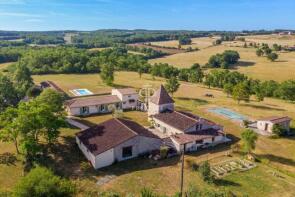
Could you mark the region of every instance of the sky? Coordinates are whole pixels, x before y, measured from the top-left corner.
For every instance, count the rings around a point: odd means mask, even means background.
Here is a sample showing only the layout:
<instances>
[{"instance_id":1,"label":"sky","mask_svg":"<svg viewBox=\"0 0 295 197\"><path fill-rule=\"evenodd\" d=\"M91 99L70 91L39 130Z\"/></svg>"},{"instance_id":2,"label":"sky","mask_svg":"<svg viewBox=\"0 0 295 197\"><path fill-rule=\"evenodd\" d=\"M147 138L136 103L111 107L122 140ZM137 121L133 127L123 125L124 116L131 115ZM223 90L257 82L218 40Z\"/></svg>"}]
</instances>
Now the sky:
<instances>
[{"instance_id":1,"label":"sky","mask_svg":"<svg viewBox=\"0 0 295 197\"><path fill-rule=\"evenodd\" d=\"M44 31L45 30L79 30L116 29L141 29L164 30L253 30L265 29L269 30L274 29L295 29L295 0L0 0L0 30Z\"/></svg>"}]
</instances>

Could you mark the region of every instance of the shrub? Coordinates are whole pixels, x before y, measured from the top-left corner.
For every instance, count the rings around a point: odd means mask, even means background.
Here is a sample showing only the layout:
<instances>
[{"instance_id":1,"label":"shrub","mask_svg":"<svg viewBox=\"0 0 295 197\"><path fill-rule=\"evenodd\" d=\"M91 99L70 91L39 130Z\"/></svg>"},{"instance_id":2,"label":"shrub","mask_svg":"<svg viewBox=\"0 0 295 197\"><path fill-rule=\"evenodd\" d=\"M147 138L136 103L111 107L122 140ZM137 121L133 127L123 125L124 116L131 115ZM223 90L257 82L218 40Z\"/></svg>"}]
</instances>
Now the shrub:
<instances>
[{"instance_id":1,"label":"shrub","mask_svg":"<svg viewBox=\"0 0 295 197\"><path fill-rule=\"evenodd\" d=\"M194 160L188 159L186 160L185 160L188 167L190 169L194 171L196 171L198 169L198 165L196 164Z\"/></svg>"},{"instance_id":2,"label":"shrub","mask_svg":"<svg viewBox=\"0 0 295 197\"><path fill-rule=\"evenodd\" d=\"M247 120L243 120L243 126L246 128L248 128L250 123L251 122Z\"/></svg>"},{"instance_id":3,"label":"shrub","mask_svg":"<svg viewBox=\"0 0 295 197\"><path fill-rule=\"evenodd\" d=\"M272 132L277 136L282 136L286 135L286 130L281 126L277 124L275 124L272 129Z\"/></svg>"},{"instance_id":4,"label":"shrub","mask_svg":"<svg viewBox=\"0 0 295 197\"><path fill-rule=\"evenodd\" d=\"M208 161L205 161L204 163L200 165L198 170L203 180L208 183L213 183L214 179L213 175L211 173L211 169L210 165Z\"/></svg>"},{"instance_id":5,"label":"shrub","mask_svg":"<svg viewBox=\"0 0 295 197\"><path fill-rule=\"evenodd\" d=\"M167 158L168 152L168 147L167 146L164 146L160 147L160 155L161 159Z\"/></svg>"},{"instance_id":6,"label":"shrub","mask_svg":"<svg viewBox=\"0 0 295 197\"><path fill-rule=\"evenodd\" d=\"M40 167L36 167L36 168L32 170L24 177L19 181L14 189L14 196L19 197L29 197L33 196L37 197L48 196L61 196L66 197L73 196L75 193L75 187L72 183L53 174L53 172L46 168Z\"/></svg>"},{"instance_id":7,"label":"shrub","mask_svg":"<svg viewBox=\"0 0 295 197\"><path fill-rule=\"evenodd\" d=\"M157 197L158 195L154 193L151 189L147 188L143 188L140 193L141 193L141 197Z\"/></svg>"}]
</instances>

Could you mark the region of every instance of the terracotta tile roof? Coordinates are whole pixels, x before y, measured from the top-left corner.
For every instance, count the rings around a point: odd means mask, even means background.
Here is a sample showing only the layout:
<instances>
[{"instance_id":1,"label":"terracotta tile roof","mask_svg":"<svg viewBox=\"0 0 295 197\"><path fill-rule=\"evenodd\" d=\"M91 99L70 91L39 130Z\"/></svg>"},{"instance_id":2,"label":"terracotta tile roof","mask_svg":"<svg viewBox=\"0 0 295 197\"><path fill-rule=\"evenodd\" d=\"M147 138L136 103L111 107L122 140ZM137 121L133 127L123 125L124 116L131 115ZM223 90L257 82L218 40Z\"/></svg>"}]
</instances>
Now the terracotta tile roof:
<instances>
[{"instance_id":1,"label":"terracotta tile roof","mask_svg":"<svg viewBox=\"0 0 295 197\"><path fill-rule=\"evenodd\" d=\"M169 112L157 114L152 117L163 122L181 131L185 131L185 130L190 128L199 123L204 123L212 126L217 125L217 124L209 120L202 118L199 117L199 116L192 114L188 112L176 111L172 111L174 112Z\"/></svg>"},{"instance_id":2,"label":"terracotta tile roof","mask_svg":"<svg viewBox=\"0 0 295 197\"><path fill-rule=\"evenodd\" d=\"M175 140L177 143L182 144L186 144L188 143L197 141L210 138L217 136L224 135L222 131L214 129L206 129L208 130L204 130L192 133L189 133L177 134L170 137Z\"/></svg>"},{"instance_id":3,"label":"terracotta tile roof","mask_svg":"<svg viewBox=\"0 0 295 197\"><path fill-rule=\"evenodd\" d=\"M69 107L77 107L92 106L106 104L118 103L122 101L116 96L114 95L105 95L103 96L95 96L80 98L72 99L65 102L65 105Z\"/></svg>"},{"instance_id":4,"label":"terracotta tile roof","mask_svg":"<svg viewBox=\"0 0 295 197\"><path fill-rule=\"evenodd\" d=\"M158 105L173 103L174 103L174 101L169 95L165 89L163 85L161 85L159 91L158 89L150 99L150 103L151 102Z\"/></svg>"},{"instance_id":5,"label":"terracotta tile roof","mask_svg":"<svg viewBox=\"0 0 295 197\"><path fill-rule=\"evenodd\" d=\"M291 118L287 116L281 117L275 116L271 116L273 117L267 117L257 120L260 121L269 121L275 124L284 122L293 120Z\"/></svg>"},{"instance_id":6,"label":"terracotta tile roof","mask_svg":"<svg viewBox=\"0 0 295 197\"><path fill-rule=\"evenodd\" d=\"M90 128L82 131L76 134L79 139L87 148L93 155L97 155L117 146L130 139L137 136L143 136L153 138L159 138L154 135L144 128L138 124L129 120L119 119L114 118L100 124Z\"/></svg>"},{"instance_id":7,"label":"terracotta tile roof","mask_svg":"<svg viewBox=\"0 0 295 197\"><path fill-rule=\"evenodd\" d=\"M117 91L118 91L123 95L137 94L136 90L132 88L125 88L121 89L117 89Z\"/></svg>"}]
</instances>

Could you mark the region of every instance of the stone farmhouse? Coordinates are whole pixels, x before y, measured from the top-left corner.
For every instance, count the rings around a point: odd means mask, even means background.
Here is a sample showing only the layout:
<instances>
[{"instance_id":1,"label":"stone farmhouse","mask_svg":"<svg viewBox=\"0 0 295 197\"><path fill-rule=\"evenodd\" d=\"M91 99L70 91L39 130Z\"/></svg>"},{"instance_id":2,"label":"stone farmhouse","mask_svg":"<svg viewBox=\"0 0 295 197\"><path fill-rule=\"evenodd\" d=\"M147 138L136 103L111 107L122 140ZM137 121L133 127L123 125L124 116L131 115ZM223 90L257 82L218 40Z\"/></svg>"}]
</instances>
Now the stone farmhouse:
<instances>
[{"instance_id":1,"label":"stone farmhouse","mask_svg":"<svg viewBox=\"0 0 295 197\"><path fill-rule=\"evenodd\" d=\"M148 105L148 113L149 119L153 126L152 128L145 128L133 121L117 118L112 119L82 131L76 134L76 142L83 153L93 166L96 169L108 166L115 162L133 158L143 154L148 154L152 152L159 152L161 146L166 146L173 152L180 153L183 151L188 152L230 141L223 131L223 127L211 121L190 113L174 110L174 102L162 85L150 99ZM103 108L101 106L113 104L120 108L133 108L138 98L133 91L129 89L123 90L113 90L112 95L95 98L96 97L82 98L67 104L71 114L78 114L85 113L83 107L88 106L86 113L96 113Z\"/></svg>"}]
</instances>

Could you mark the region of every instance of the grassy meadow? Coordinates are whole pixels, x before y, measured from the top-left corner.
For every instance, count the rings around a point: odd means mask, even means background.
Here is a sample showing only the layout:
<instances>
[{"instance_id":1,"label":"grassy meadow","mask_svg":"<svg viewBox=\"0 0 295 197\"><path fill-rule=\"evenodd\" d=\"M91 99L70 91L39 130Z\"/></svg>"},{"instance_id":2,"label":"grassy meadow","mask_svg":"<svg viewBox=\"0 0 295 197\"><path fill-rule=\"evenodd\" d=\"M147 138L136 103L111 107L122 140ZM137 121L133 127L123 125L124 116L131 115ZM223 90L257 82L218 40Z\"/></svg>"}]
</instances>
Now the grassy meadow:
<instances>
[{"instance_id":1,"label":"grassy meadow","mask_svg":"<svg viewBox=\"0 0 295 197\"><path fill-rule=\"evenodd\" d=\"M14 63L0 63L0 71L7 68L9 65L10 65Z\"/></svg>"},{"instance_id":2,"label":"grassy meadow","mask_svg":"<svg viewBox=\"0 0 295 197\"><path fill-rule=\"evenodd\" d=\"M177 157L161 161L154 161L140 158L116 164L110 167L96 171L90 169L81 169L81 162L86 161L75 144L74 135L79 130L72 128L61 129L61 135L58 142L53 149L52 159L45 163L59 174L72 179L77 183L80 196L87 191L115 190L122 193L133 192L137 193L144 187L149 187L162 194L173 194L178 191L180 171L179 157ZM240 195L246 193L250 196L294 196L295 174L295 147L294 138L271 139L260 135L255 152L259 158L264 158L264 163L258 163L258 167L246 172L236 172L218 181L216 186L208 185L199 178L198 174L186 166L185 171L185 188L192 184L199 188L207 187L212 188L226 188ZM187 83L181 83L179 90L174 96L177 109L186 110L211 119L220 124L224 125L226 132L234 141L238 141L242 130L237 123L208 112L208 108L216 106L226 107L255 119L261 117L271 115L287 115L295 119L295 109L294 104L279 100L266 98L264 102L256 102L253 97L250 103L243 103L239 105L220 90L216 89L208 89L202 85ZM98 74L69 74L67 75L39 75L33 76L36 83L45 80L52 80L66 92L72 89L81 88L86 88L95 93L110 93L112 88L103 84ZM115 87L132 87L139 89L144 85L149 84L157 88L166 81L161 78L152 79L150 75L144 74L141 79L138 74L133 72L115 72ZM0 162L0 190L10 190L22 174L22 165L20 159L11 154L12 162ZM226 144L212 149L186 156L186 159L198 163L209 159L212 164L234 158L226 156L229 148ZM145 112L124 112L124 117L136 121L145 126L149 125ZM97 124L103 121L110 119L113 115L101 115L77 119L82 122L89 125ZM16 153L12 144L0 143L0 157L5 158L8 153ZM107 174L113 174L117 177L103 186L97 186L95 181ZM211 92L215 98L208 98L203 95Z\"/></svg>"},{"instance_id":3,"label":"grassy meadow","mask_svg":"<svg viewBox=\"0 0 295 197\"><path fill-rule=\"evenodd\" d=\"M241 58L238 64L234 66L233 70L236 70L247 75L248 76L255 79L266 80L275 80L280 82L289 79L295 79L295 52L279 52L279 58L276 62L271 62L264 57L256 57L256 48L242 48L244 42L234 41L232 42L224 42L223 45L206 47L198 51L191 52L187 53L181 53L177 54L156 59L150 60L150 63L166 63L180 67L187 68L196 63L203 65L207 63L210 56L220 53L226 50L235 50L239 52ZM283 45L287 43L291 46L295 43L295 37L291 36L286 38L284 37L282 38L278 36L271 35L269 36L253 36L245 37L247 42L269 43L271 47L273 43L277 43ZM214 39L212 38L202 38L205 39Z\"/></svg>"}]
</instances>

